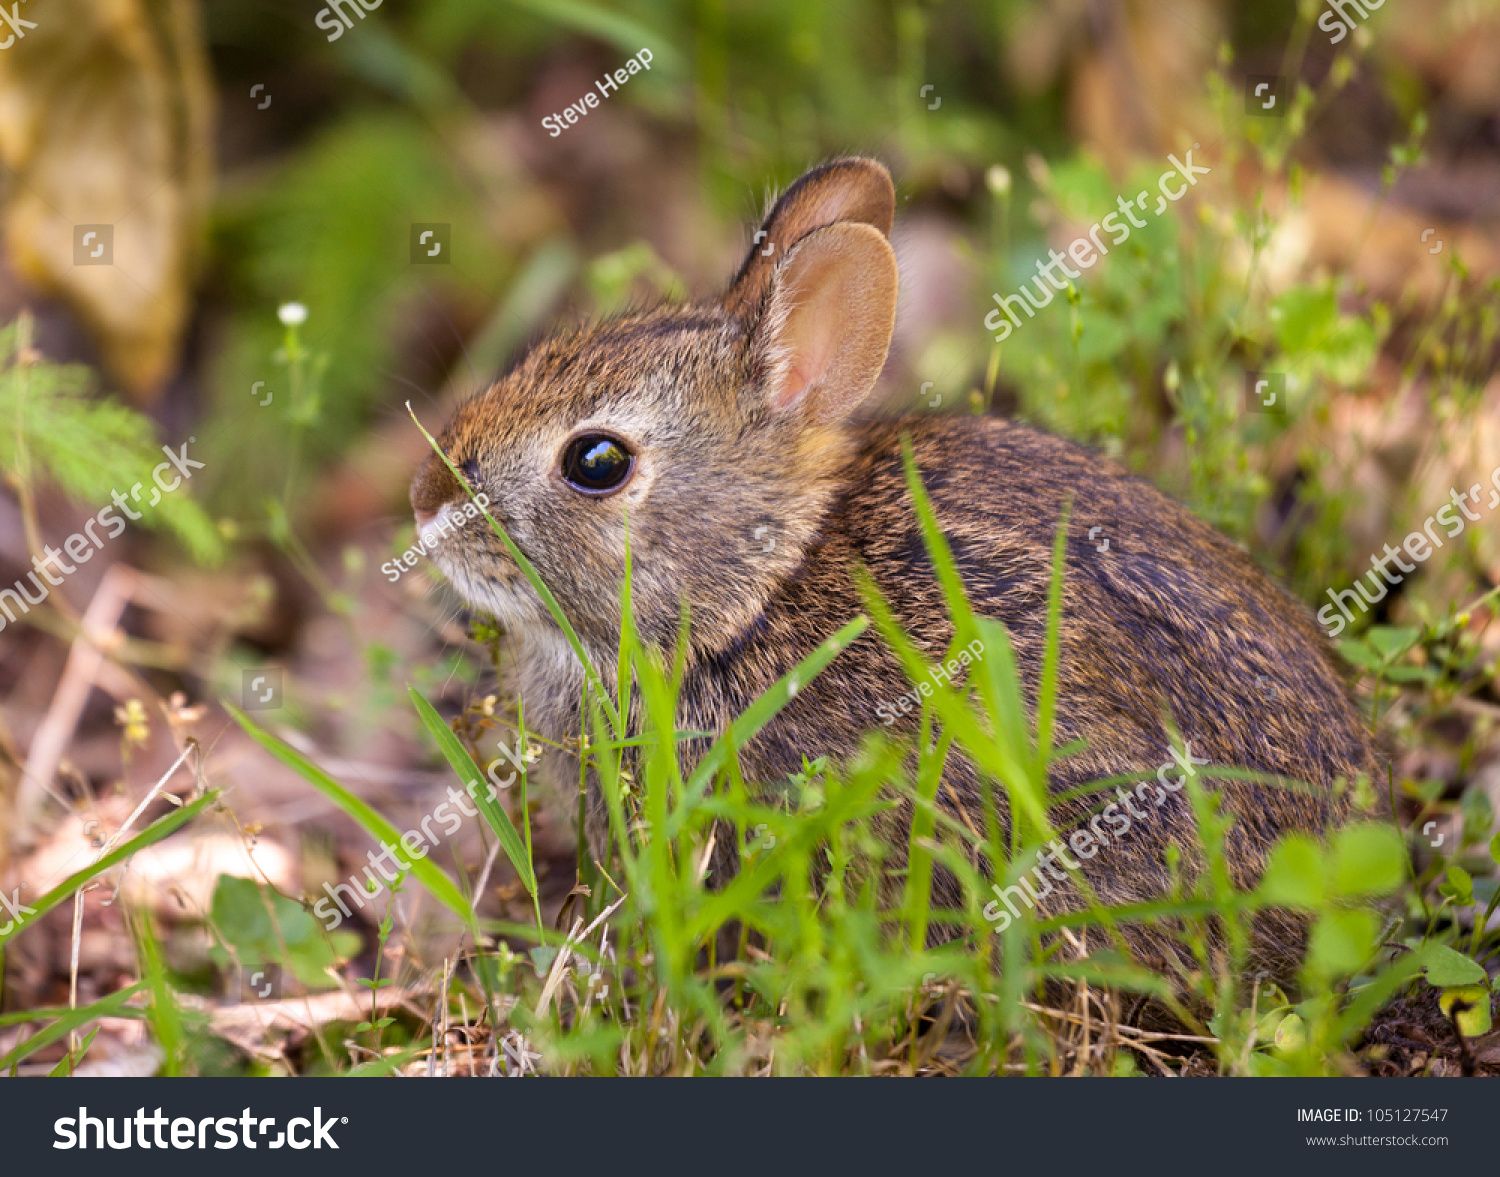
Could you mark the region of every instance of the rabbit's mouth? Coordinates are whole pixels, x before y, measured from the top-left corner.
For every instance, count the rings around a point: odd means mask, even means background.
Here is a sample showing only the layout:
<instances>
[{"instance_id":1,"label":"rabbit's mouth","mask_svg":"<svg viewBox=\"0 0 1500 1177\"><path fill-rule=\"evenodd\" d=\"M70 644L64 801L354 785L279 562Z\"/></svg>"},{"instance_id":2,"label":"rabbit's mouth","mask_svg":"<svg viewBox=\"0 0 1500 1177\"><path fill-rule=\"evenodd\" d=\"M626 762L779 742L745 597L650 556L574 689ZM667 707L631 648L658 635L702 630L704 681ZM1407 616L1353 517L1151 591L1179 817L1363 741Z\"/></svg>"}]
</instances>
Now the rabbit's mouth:
<instances>
[{"instance_id":1,"label":"rabbit's mouth","mask_svg":"<svg viewBox=\"0 0 1500 1177\"><path fill-rule=\"evenodd\" d=\"M447 501L434 512L416 511L419 545L468 604L491 613L507 630L528 629L544 621L546 611L518 570L503 553L493 554L486 543L488 524L483 511L489 504L487 496L480 494L477 501Z\"/></svg>"},{"instance_id":2,"label":"rabbit's mouth","mask_svg":"<svg viewBox=\"0 0 1500 1177\"><path fill-rule=\"evenodd\" d=\"M432 560L465 602L474 608L491 614L504 630L513 634L523 634L552 626L545 607L518 570L496 565L495 561L486 558L477 568L460 553L435 551Z\"/></svg>"}]
</instances>

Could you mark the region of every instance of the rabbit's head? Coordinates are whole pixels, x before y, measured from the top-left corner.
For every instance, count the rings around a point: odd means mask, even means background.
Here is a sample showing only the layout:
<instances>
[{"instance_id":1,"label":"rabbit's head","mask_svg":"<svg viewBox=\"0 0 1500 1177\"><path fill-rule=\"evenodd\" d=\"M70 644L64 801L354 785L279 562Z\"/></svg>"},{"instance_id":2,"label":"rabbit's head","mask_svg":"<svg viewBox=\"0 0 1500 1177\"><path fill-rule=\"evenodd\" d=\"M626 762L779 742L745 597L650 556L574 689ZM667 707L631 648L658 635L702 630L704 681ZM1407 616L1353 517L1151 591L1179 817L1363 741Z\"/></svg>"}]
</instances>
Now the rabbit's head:
<instances>
[{"instance_id":1,"label":"rabbit's head","mask_svg":"<svg viewBox=\"0 0 1500 1177\"><path fill-rule=\"evenodd\" d=\"M872 390L886 359L894 321L898 270L888 242L895 197L888 173L878 162L851 158L808 172L776 202L730 289L716 301L626 317L548 339L533 349L513 371L460 409L441 436L440 446L474 492L488 495L491 514L533 565L587 645L608 652L619 638L621 587L629 554L634 609L646 641L664 647L678 631L682 601L690 605L695 648L721 650L753 626L767 597L796 567L829 504L848 453L845 422ZM482 518L451 528L468 496L434 453L412 483L411 504L437 564L462 595L516 633L553 626L543 603Z\"/></svg>"}]
</instances>

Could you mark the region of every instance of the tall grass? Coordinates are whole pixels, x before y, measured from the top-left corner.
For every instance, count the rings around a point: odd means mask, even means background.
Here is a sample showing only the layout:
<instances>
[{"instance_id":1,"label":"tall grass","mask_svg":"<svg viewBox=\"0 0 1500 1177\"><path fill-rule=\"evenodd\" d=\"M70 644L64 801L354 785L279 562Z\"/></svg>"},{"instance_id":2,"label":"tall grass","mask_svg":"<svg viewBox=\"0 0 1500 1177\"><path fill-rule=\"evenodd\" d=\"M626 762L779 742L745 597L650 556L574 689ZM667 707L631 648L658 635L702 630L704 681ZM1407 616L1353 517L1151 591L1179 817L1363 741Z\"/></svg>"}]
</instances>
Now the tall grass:
<instances>
[{"instance_id":1,"label":"tall grass","mask_svg":"<svg viewBox=\"0 0 1500 1177\"><path fill-rule=\"evenodd\" d=\"M1342 1054L1380 1004L1426 969L1452 967L1446 946L1392 943L1370 903L1402 886L1406 865L1400 837L1388 826L1361 823L1338 832L1326 848L1300 834L1277 847L1261 887L1246 893L1231 886L1223 849L1230 819L1220 815L1212 767L1187 780L1199 843L1190 849L1206 868L1166 896L1125 906L1103 906L1078 877L1086 908L1042 919L1028 909L997 938L983 911L990 882L1014 883L1022 862L1054 836L1048 767L1063 750L1052 747L1066 519L1058 527L1037 706L1029 707L1005 627L974 612L909 451L908 484L952 625L953 652L978 639L986 651L970 683L943 683L866 577L863 583L869 618L914 683L930 683L914 747L873 734L852 762L830 765L810 747L803 771L784 783L745 780L738 751L867 626L857 616L752 706L694 762L683 755L678 703L689 618L674 652L646 648L632 617L627 574L616 679L606 695L603 676L592 666L576 749L608 808L610 840L588 893L560 945L532 972L512 967L510 950L475 937L475 953L500 960L474 969L515 1000L498 1031L519 1030L551 1071L570 1073L896 1073L940 1069L982 1073L1124 1073L1171 1066L1173 1050L1208 1050L1223 1073L1323 1072L1340 1068ZM1269 905L1303 910L1313 924L1299 993L1243 984L1251 915ZM1173 927L1197 969L1171 981L1133 961L1118 928L1129 921ZM984 831L969 830L936 803L944 764L957 751L974 762L987 785ZM1124 1023L1123 1009L1150 998L1178 1016L1183 1034L1154 1039ZM535 868L508 818L492 822L527 889L536 896ZM932 870L940 864L962 883L958 909L932 908ZM730 879L706 871L717 839L735 838L741 869ZM906 813L904 854L894 854L887 836L895 813ZM478 770L470 753L444 747L461 778ZM1112 947L1082 959L1070 946L1101 939ZM555 597L542 593L557 622L578 643ZM938 921L949 931L941 944L927 934ZM429 705L413 698L432 728Z\"/></svg>"},{"instance_id":2,"label":"tall grass","mask_svg":"<svg viewBox=\"0 0 1500 1177\"><path fill-rule=\"evenodd\" d=\"M647 648L632 617L628 572L621 590L623 623L612 682L592 666L574 750L608 810L609 843L596 862L585 847L578 882L556 929L545 927L525 796L516 818L495 798L480 808L533 905L533 927L481 918L467 878L455 882L429 858L414 860L409 874L459 921L458 967L412 971L420 943L407 943L394 975L367 984L437 987L440 1012L425 1023L391 1007L360 1022L375 1043L343 1062L328 1053L338 1035L324 1031L314 1068L373 1075L449 1057L436 1028L465 1022L491 1067L571 1074L1131 1073L1173 1070L1190 1053L1227 1074L1324 1074L1348 1069L1348 1050L1383 1003L1414 986L1435 985L1470 1007L1489 996L1482 960L1498 938L1427 919L1402 928L1376 904L1412 894L1413 869L1391 824L1350 824L1323 843L1295 834L1276 847L1260 886L1249 892L1232 886L1223 851L1231 820L1220 811L1215 780L1256 778L1231 766L1206 766L1185 779L1197 834L1176 856L1204 867L1162 896L1126 905L1104 905L1075 873L1083 907L1045 918L1027 907L997 936L984 910L992 884L1010 885L1057 830L1056 806L1118 782L1098 782L1059 796L1049 786L1049 767L1075 748L1053 746L1067 516L1057 525L1039 686L1030 704L1006 628L975 612L908 448L905 457L910 494L951 625L949 655L978 640L986 651L966 683L939 677L868 577L861 577L866 615L851 618L710 742L677 727L689 616L672 650ZM806 748L803 770L785 781L746 780L739 752L867 628L891 649L913 684L926 683L915 741L872 733L855 757L837 764ZM35 1011L50 1026L0 1061L7 1067L109 1012L146 1017L172 1074L212 1069L203 1026L187 1016L148 918L132 924L143 984L80 1011ZM1296 992L1246 981L1249 920L1269 906L1305 912L1312 931ZM248 733L380 841L397 842L397 827L289 745L235 712ZM479 749L414 689L410 702L462 786L483 782ZM984 781L984 828L972 830L938 803L944 769L956 754L969 759ZM1169 979L1135 961L1120 929L1135 922L1171 929L1192 966ZM217 798L205 794L37 902L52 907L121 857L179 828ZM1147 1033L1126 1016L1149 1000L1177 1019L1177 1033ZM709 873L716 843L734 838L740 867L729 879ZM940 867L960 882L958 906L935 907L932 879ZM380 960L421 928L396 928L389 909L380 934ZM1477 902L1450 873L1451 904ZM554 596L543 593L560 628L572 629ZM70 1069L88 1049L87 1040L57 1067ZM280 933L268 953L292 954ZM346 985L356 970L340 956ZM145 1009L124 1005L143 991Z\"/></svg>"}]
</instances>

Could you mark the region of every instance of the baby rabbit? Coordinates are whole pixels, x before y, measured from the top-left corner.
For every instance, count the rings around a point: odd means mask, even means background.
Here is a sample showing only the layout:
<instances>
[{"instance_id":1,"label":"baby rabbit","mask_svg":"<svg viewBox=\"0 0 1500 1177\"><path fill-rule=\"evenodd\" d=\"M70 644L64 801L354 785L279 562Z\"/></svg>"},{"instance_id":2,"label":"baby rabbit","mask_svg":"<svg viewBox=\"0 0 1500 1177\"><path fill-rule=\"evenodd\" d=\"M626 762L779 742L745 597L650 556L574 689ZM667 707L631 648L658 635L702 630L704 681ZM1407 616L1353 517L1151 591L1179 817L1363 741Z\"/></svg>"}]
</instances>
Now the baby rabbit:
<instances>
[{"instance_id":1,"label":"baby rabbit","mask_svg":"<svg viewBox=\"0 0 1500 1177\"><path fill-rule=\"evenodd\" d=\"M862 564L930 660L941 660L953 636L903 476L901 438L907 436L975 609L1007 626L1031 707L1037 698L1054 534L1070 497L1054 744L1083 743L1051 770L1054 793L1124 773L1154 777L1105 812L1134 815L1128 834L1108 839L1095 796L1058 805L1049 816L1062 835L1092 827L1102 846L1062 851L1105 904L1144 900L1168 889L1167 846L1178 844L1192 873L1194 828L1178 768L1159 790L1157 769L1173 760L1163 714L1170 714L1195 762L1247 768L1312 784L1311 791L1206 779L1235 820L1227 845L1235 883L1253 886L1275 839L1288 830L1325 831L1349 812L1345 782L1376 771L1374 748L1308 609L1278 588L1233 544L1153 487L1072 443L1011 422L973 416L858 419L887 359L897 299L893 183L881 163L851 157L809 171L779 198L729 289L715 300L620 318L541 342L516 368L457 412L440 445L555 594L605 683L614 683L628 517L634 606L644 640L665 651L676 643L682 600L691 606L691 640L682 687L680 726L715 733L863 607L852 571ZM487 526L438 531L466 493L434 454L416 475L410 501L438 566L469 603L494 615L506 630L529 726L562 741L580 731L581 668L540 600ZM818 754L847 759L883 718L898 732L916 732L917 708L896 705L913 687L872 629L837 658L740 754L745 780L773 786ZM1255 931L1255 963L1286 977L1302 954L1299 921L1268 913ZM979 775L954 749L938 797L970 829L984 830ZM1083 903L1069 876L1053 867L1024 898L1048 915ZM1183 956L1158 928L1125 928L1142 962L1166 970ZM605 809L593 784L587 826L596 855L608 841ZM932 906L965 906L953 875L937 870ZM721 881L738 867L732 837L721 838L714 874ZM1014 887L985 913L1008 918L1019 892ZM900 867L907 816L891 831L892 855Z\"/></svg>"}]
</instances>

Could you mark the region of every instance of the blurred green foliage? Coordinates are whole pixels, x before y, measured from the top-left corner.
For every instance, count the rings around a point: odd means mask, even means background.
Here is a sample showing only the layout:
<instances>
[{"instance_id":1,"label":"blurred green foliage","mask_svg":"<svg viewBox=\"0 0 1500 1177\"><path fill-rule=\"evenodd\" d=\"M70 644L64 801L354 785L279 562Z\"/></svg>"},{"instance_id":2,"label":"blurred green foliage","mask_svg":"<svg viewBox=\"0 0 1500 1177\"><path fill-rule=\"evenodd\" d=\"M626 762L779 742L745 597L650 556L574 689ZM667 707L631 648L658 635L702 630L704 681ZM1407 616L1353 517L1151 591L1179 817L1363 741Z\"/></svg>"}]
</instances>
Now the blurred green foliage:
<instances>
[{"instance_id":1,"label":"blurred green foliage","mask_svg":"<svg viewBox=\"0 0 1500 1177\"><path fill-rule=\"evenodd\" d=\"M214 890L210 919L225 947L215 947L211 954L219 967L228 968L232 950L236 964L249 976L268 963L281 963L304 986L314 989L331 988L337 983L328 970L359 947L359 937L351 931L325 933L303 905L251 880L221 874Z\"/></svg>"},{"instance_id":2,"label":"blurred green foliage","mask_svg":"<svg viewBox=\"0 0 1500 1177\"><path fill-rule=\"evenodd\" d=\"M1196 152L1215 174L1186 201L1169 206L997 350L982 327L990 292L1012 293L1067 225L1087 230L1125 194L1154 188L1166 160L1142 158L1121 174L1073 142L1065 76L1023 86L1002 67L1024 27L1042 17L1077 38L1076 18L1027 0L965 5L627 0L609 5L570 0L393 0L330 46L309 22L255 24L210 8L210 38L290 61L286 75L308 93L304 128L273 162L226 177L215 237L228 321L214 366L216 507L256 532L269 526L259 502L275 496L295 527L303 472L338 455L407 400L429 408L445 381L476 390L561 313L608 314L653 298L681 299L722 267L722 242L743 238L756 199L824 157L871 152L891 162L904 196L957 215L978 280L971 322L926 339L901 380L970 390L979 406L1005 393L1021 417L1085 442L1149 476L1253 551L1309 598L1340 578L1353 559L1344 534L1349 479L1305 427L1326 421L1331 391L1361 388L1391 325L1389 308L1352 309L1357 292L1340 274L1268 293L1260 268L1280 215L1234 191L1229 178L1248 166L1296 195L1303 184L1297 149L1315 109L1349 80L1343 63L1317 89L1298 86L1284 120L1247 119L1226 43L1195 94L1219 125ZM590 78L645 46L654 65L608 98L648 125L663 162L673 140L690 139L697 200L687 276L673 270L607 190L590 197L587 213L558 203L555 169L580 165L527 156L526 134L565 151L537 129L539 85L560 61ZM292 403L273 309L291 298L309 307L304 344L326 364L316 399ZM1444 396L1473 400L1476 358L1494 334L1494 308L1460 330L1446 374ZM452 264L414 267L407 253L412 222L452 225ZM1244 379L1264 368L1286 375L1288 407L1280 416L1244 412ZM1295 5L1276 5L1277 20L1226 4L1227 29L1246 39L1286 36ZM1409 134L1391 149L1384 190L1421 158L1426 116L1403 98ZM1272 483L1267 456L1294 447L1296 486ZM264 410L249 395L258 380L276 396ZM1184 25L1211 63L1208 31ZM288 413L301 424L298 444L285 444ZM1289 33L1304 48L1310 8ZM1294 509L1271 501L1292 489ZM1450 309L1455 324L1476 310Z\"/></svg>"},{"instance_id":3,"label":"blurred green foliage","mask_svg":"<svg viewBox=\"0 0 1500 1177\"><path fill-rule=\"evenodd\" d=\"M182 493L160 494L152 485L152 470L164 459L150 419L114 400L94 397L90 371L82 366L50 364L30 349L31 319L24 317L0 330L0 451L0 468L19 491L29 495L33 481L51 478L76 501L98 511L110 506L116 491L130 499L132 488L150 490L156 500L135 499L143 527L172 529L199 561L221 559L223 547L218 531L180 478ZM202 452L195 448L188 458L196 461Z\"/></svg>"},{"instance_id":4,"label":"blurred green foliage","mask_svg":"<svg viewBox=\"0 0 1500 1177\"><path fill-rule=\"evenodd\" d=\"M738 233L758 194L792 179L812 160L857 149L921 159L983 160L1062 140L1058 102L1015 103L1001 78L967 47L999 44L1012 3L930 11L918 5L696 4L657 0L608 7L569 0L435 0L420 5L389 2L330 46L310 23L254 22L229 9L208 9L210 40L294 63L287 72L325 95L308 130L269 166L226 177L215 223L215 245L229 323L215 366L217 509L255 518L245 507L282 483L287 471L278 401L257 412L249 389L263 380L275 391L276 305L295 298L310 309L305 341L330 357L308 458L329 458L348 446L381 412L425 388L560 227L526 210L526 184L486 111L524 107L540 74L561 54L594 55L604 66L648 46L654 65L610 100L639 108L669 133L696 130L704 210L717 234ZM681 296L682 287L640 240L617 239L590 276L579 310L612 310L642 290ZM452 224L453 264L412 269L407 254L407 226L418 221ZM931 121L915 95L929 81L944 95L943 119ZM548 305L531 306L521 336L545 325ZM402 364L413 352L436 361L420 372ZM481 369L466 374L474 387L494 374ZM928 70L928 55L950 65Z\"/></svg>"}]
</instances>

